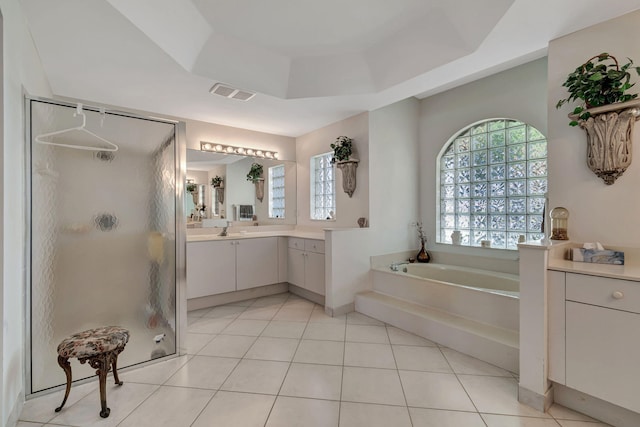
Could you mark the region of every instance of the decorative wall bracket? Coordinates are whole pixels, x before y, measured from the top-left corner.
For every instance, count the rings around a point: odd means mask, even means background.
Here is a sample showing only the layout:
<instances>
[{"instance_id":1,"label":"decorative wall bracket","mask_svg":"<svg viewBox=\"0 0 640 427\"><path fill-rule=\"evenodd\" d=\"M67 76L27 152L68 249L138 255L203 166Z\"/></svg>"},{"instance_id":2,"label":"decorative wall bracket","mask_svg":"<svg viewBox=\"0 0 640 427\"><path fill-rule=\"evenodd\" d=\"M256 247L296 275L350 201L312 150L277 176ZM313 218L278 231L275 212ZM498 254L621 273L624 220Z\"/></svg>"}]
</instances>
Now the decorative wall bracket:
<instances>
[{"instance_id":1,"label":"decorative wall bracket","mask_svg":"<svg viewBox=\"0 0 640 427\"><path fill-rule=\"evenodd\" d=\"M337 166L342 172L343 180L342 180L344 192L348 194L351 198L356 188L356 171L359 161L354 159L349 160L337 162Z\"/></svg>"},{"instance_id":2,"label":"decorative wall bracket","mask_svg":"<svg viewBox=\"0 0 640 427\"><path fill-rule=\"evenodd\" d=\"M587 166L608 185L612 185L625 171L632 162L632 138L635 121L640 120L640 100L630 101L592 108L587 110L591 115L587 120L580 120L577 115L568 115L573 120L577 120L579 124L587 133Z\"/></svg>"},{"instance_id":3,"label":"decorative wall bracket","mask_svg":"<svg viewBox=\"0 0 640 427\"><path fill-rule=\"evenodd\" d=\"M264 185L265 179L263 178L259 178L255 180L254 181L256 194L256 198L261 202L263 201L264 195Z\"/></svg>"},{"instance_id":4,"label":"decorative wall bracket","mask_svg":"<svg viewBox=\"0 0 640 427\"><path fill-rule=\"evenodd\" d=\"M224 186L222 185L218 185L220 186L214 186L215 194L216 192L216 197L219 203L223 204L224 202Z\"/></svg>"}]
</instances>

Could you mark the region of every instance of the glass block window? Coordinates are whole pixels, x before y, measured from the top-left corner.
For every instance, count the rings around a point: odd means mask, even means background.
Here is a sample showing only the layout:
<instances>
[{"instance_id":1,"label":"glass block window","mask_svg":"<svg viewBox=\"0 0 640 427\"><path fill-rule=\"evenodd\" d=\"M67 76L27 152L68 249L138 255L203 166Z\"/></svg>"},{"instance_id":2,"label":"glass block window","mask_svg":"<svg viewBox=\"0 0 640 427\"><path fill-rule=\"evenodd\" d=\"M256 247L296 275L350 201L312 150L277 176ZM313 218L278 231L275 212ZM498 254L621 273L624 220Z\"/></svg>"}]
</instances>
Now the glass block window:
<instances>
[{"instance_id":1,"label":"glass block window","mask_svg":"<svg viewBox=\"0 0 640 427\"><path fill-rule=\"evenodd\" d=\"M310 209L311 215L311 219L320 220L331 219L332 215L335 219L336 206L335 187L335 168L331 161L333 153L328 153L312 157L310 161L311 191L311 204Z\"/></svg>"},{"instance_id":2,"label":"glass block window","mask_svg":"<svg viewBox=\"0 0 640 427\"><path fill-rule=\"evenodd\" d=\"M480 246L482 240L490 240L492 248L517 249L518 236L523 235L529 240L538 240L544 238L541 228L547 183L547 142L545 136L532 126L519 121L508 119L493 119L472 125L464 129L451 139L441 152L438 163L440 173L439 192L439 220L437 241L441 243L452 243L451 234L458 229L462 236L462 246Z\"/></svg>"},{"instance_id":3,"label":"glass block window","mask_svg":"<svg viewBox=\"0 0 640 427\"><path fill-rule=\"evenodd\" d=\"M280 165L278 166L270 167L268 171L269 183L269 218L284 218L285 214L285 172L284 165Z\"/></svg>"}]
</instances>

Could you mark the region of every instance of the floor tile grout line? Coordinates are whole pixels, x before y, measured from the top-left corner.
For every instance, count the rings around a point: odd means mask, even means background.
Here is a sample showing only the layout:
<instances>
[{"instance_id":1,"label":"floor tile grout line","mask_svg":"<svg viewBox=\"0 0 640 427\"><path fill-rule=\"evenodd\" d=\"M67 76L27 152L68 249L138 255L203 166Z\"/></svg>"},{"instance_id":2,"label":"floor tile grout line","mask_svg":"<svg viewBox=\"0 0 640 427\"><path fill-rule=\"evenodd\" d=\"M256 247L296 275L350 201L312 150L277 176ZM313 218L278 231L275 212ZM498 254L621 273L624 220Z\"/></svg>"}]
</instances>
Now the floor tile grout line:
<instances>
[{"instance_id":1,"label":"floor tile grout line","mask_svg":"<svg viewBox=\"0 0 640 427\"><path fill-rule=\"evenodd\" d=\"M156 389L151 393L137 405L115 426L119 426L129 417L139 408L162 388L162 385L156 385Z\"/></svg>"},{"instance_id":2,"label":"floor tile grout line","mask_svg":"<svg viewBox=\"0 0 640 427\"><path fill-rule=\"evenodd\" d=\"M469 400L473 406L476 410L476 412L480 417L485 426L488 427L487 423L480 413L476 404L473 400L464 386L458 375L458 374L451 364L450 360L446 356L439 344L438 348L441 354L449 366L455 376L456 379L464 391Z\"/></svg>"},{"instance_id":3,"label":"floor tile grout line","mask_svg":"<svg viewBox=\"0 0 640 427\"><path fill-rule=\"evenodd\" d=\"M340 423L342 414L342 410L344 381L344 372L346 353L347 324L347 317L345 314L345 322L343 326L344 333L343 348L343 354L341 370L340 397L340 402L338 406L338 426Z\"/></svg>"},{"instance_id":4,"label":"floor tile grout line","mask_svg":"<svg viewBox=\"0 0 640 427\"><path fill-rule=\"evenodd\" d=\"M287 376L291 368L292 362L297 352L301 342L305 331L308 325L308 321L303 330L301 338L299 340L290 362L288 366L277 393L272 406L269 411L265 420L264 426L266 426L272 413L281 391ZM311 313L308 315L311 316Z\"/></svg>"},{"instance_id":5,"label":"floor tile grout line","mask_svg":"<svg viewBox=\"0 0 640 427\"><path fill-rule=\"evenodd\" d=\"M218 388L213 394L209 400L207 402L202 408L194 419L189 425L189 427L192 427L198 420L202 414L213 400L220 390Z\"/></svg>"},{"instance_id":6,"label":"floor tile grout line","mask_svg":"<svg viewBox=\"0 0 640 427\"><path fill-rule=\"evenodd\" d=\"M385 329L389 343L389 347L390 347L395 366L396 373L400 384L403 395L404 401L405 401L405 405L411 426L413 427L413 420L411 414L408 407L408 403L405 390L404 389L404 385L401 378L399 369L397 361L389 333L388 325L385 323Z\"/></svg>"}]
</instances>

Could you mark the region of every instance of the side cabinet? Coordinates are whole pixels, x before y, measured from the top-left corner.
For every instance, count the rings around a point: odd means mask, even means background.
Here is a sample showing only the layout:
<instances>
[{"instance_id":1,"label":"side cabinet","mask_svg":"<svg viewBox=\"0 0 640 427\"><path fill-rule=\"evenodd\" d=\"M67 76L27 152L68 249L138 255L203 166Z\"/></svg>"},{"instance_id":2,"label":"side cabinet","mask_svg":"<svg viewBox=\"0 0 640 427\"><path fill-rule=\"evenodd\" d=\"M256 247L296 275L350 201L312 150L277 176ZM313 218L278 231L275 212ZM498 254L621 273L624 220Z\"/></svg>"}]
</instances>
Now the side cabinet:
<instances>
[{"instance_id":1,"label":"side cabinet","mask_svg":"<svg viewBox=\"0 0 640 427\"><path fill-rule=\"evenodd\" d=\"M640 401L637 395L637 388L640 381L640 370L637 365L640 358L640 283L632 281L571 273L566 273L565 282L565 297L563 302L565 307L565 349L559 349L559 334L556 329L562 326L562 320L551 316L552 312L558 313L557 309L551 309L555 303L550 299L550 339L551 364L550 375L551 379L574 389L599 398L635 412L640 412ZM564 367L558 365L562 363L564 355ZM549 282L557 281L557 277Z\"/></svg>"},{"instance_id":2,"label":"side cabinet","mask_svg":"<svg viewBox=\"0 0 640 427\"><path fill-rule=\"evenodd\" d=\"M288 260L288 282L295 285L320 295L325 295L325 264L324 241L319 240L295 238L289 237Z\"/></svg>"}]
</instances>

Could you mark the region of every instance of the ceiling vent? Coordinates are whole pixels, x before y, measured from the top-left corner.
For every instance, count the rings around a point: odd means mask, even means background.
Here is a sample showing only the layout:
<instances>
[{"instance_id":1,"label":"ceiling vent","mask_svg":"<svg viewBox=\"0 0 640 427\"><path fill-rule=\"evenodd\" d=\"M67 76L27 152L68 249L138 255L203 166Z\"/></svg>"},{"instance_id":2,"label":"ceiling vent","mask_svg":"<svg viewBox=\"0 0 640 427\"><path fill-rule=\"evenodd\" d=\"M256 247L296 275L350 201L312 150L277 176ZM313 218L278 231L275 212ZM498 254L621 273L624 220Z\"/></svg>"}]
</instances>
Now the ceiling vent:
<instances>
[{"instance_id":1,"label":"ceiling vent","mask_svg":"<svg viewBox=\"0 0 640 427\"><path fill-rule=\"evenodd\" d=\"M230 86L221 83L217 83L210 89L210 93L222 96L227 98L239 100L243 101L247 101L254 97L255 93L250 92L234 88Z\"/></svg>"}]
</instances>

